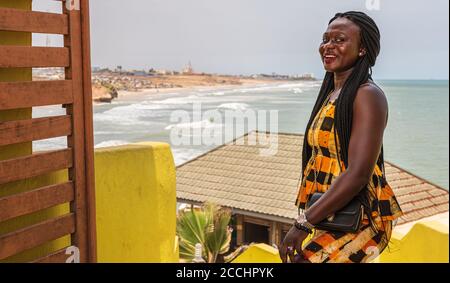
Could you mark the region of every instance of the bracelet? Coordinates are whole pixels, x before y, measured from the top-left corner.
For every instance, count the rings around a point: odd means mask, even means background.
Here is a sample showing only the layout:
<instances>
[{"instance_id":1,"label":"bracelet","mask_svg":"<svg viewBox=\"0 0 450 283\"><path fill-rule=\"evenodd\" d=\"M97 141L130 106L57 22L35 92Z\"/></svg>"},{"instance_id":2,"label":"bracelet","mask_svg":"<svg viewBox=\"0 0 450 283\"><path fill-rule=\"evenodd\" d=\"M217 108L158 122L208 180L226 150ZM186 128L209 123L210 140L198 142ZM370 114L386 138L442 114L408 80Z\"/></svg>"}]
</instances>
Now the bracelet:
<instances>
[{"instance_id":1,"label":"bracelet","mask_svg":"<svg viewBox=\"0 0 450 283\"><path fill-rule=\"evenodd\" d=\"M296 220L294 223L294 225L297 229L308 233L309 234L313 233L312 232L312 230L302 224L297 222Z\"/></svg>"},{"instance_id":2,"label":"bracelet","mask_svg":"<svg viewBox=\"0 0 450 283\"><path fill-rule=\"evenodd\" d=\"M309 222L306 216L306 214L304 214L305 218L305 220L302 224L307 227L307 228L311 230L314 229L314 225Z\"/></svg>"}]
</instances>

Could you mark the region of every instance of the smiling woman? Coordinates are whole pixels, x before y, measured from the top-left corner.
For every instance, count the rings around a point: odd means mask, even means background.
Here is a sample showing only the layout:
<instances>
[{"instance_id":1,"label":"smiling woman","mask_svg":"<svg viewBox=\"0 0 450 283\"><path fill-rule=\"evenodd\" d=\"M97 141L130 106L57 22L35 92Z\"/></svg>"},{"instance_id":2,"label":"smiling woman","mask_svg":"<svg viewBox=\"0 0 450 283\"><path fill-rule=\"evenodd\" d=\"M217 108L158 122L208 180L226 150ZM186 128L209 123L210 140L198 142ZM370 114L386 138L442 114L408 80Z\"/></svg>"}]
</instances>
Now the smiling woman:
<instances>
[{"instance_id":1,"label":"smiling woman","mask_svg":"<svg viewBox=\"0 0 450 283\"><path fill-rule=\"evenodd\" d=\"M391 236L393 220L401 216L402 212L391 188L387 183L384 170L383 137L388 118L388 107L386 98L383 92L372 80L371 74L380 50L380 33L374 21L364 13L351 11L337 14L330 21L319 49L324 68L327 72L305 132L302 161L302 178L296 203L301 213L284 239L280 249L280 257L285 263L288 257L293 262L368 262L381 253L386 247ZM309 242L302 246L307 235L312 233L314 228L315 233Z\"/></svg>"}]
</instances>

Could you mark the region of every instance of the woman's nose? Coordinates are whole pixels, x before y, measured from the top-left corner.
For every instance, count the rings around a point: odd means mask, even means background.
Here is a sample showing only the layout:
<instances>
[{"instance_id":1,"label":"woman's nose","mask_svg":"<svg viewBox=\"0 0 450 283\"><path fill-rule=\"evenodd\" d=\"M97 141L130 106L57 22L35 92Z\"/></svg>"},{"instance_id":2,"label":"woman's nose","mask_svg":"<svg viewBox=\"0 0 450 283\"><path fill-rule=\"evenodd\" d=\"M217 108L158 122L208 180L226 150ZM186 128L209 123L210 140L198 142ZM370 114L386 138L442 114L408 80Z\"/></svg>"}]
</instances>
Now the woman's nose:
<instances>
[{"instance_id":1,"label":"woman's nose","mask_svg":"<svg viewBox=\"0 0 450 283\"><path fill-rule=\"evenodd\" d=\"M334 44L331 40L323 44L323 47L325 51L330 49L334 49L335 48Z\"/></svg>"}]
</instances>

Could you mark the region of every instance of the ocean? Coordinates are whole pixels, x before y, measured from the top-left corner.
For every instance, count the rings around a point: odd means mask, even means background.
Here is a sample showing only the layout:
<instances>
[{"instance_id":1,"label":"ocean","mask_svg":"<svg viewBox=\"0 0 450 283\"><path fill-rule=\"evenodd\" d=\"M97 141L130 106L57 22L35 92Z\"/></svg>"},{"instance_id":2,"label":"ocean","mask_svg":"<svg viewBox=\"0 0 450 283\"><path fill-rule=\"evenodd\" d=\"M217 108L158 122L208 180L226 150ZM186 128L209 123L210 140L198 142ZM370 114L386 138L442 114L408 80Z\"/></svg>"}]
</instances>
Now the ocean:
<instances>
[{"instance_id":1,"label":"ocean","mask_svg":"<svg viewBox=\"0 0 450 283\"><path fill-rule=\"evenodd\" d=\"M321 83L304 81L290 83L266 84L249 87L250 86L224 87L220 88L176 91L169 93L150 94L145 92L121 97L110 104L95 104L94 109L94 141L96 148L145 141L161 141L171 144L175 162L179 165L217 146L218 145L178 145L171 142L170 134L172 129L199 129L220 130L224 122L219 119L202 119L182 122L171 119L175 110L185 110L193 120L193 105L201 102L201 111L216 110L223 114L227 110L266 110L278 110L278 132L289 133L304 133L305 128ZM385 91L389 104L389 119L384 138L385 159L419 176L448 190L449 186L449 81L387 81L376 81ZM63 147L67 144L63 138L33 142L34 150ZM33 117L38 117L63 114L64 110L60 107L51 106L33 109ZM268 112L267 120L271 117ZM251 127L245 130L255 129Z\"/></svg>"}]
</instances>

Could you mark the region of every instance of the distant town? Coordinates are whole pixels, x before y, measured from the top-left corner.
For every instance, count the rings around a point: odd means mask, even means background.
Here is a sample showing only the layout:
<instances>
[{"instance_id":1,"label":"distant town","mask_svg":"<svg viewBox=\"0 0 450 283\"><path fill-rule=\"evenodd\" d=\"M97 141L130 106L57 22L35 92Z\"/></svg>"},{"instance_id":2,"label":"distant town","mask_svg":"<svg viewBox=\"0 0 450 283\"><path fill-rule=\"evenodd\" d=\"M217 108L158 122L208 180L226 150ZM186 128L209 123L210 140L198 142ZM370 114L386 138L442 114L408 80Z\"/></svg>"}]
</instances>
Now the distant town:
<instances>
[{"instance_id":1,"label":"distant town","mask_svg":"<svg viewBox=\"0 0 450 283\"><path fill-rule=\"evenodd\" d=\"M126 70L122 66L118 66L113 69L97 67L92 67L92 76L93 98L95 102L109 102L118 97L121 91L133 92L150 89L159 90L178 88L211 86L232 85L243 85L269 83L284 81L316 80L313 74L308 73L299 75L284 75L275 73L269 74L237 75L210 74L202 72L195 72L190 62L180 71L149 68L149 70ZM64 68L48 68L46 69L37 69L33 71L33 80L39 80L64 79Z\"/></svg>"}]
</instances>

